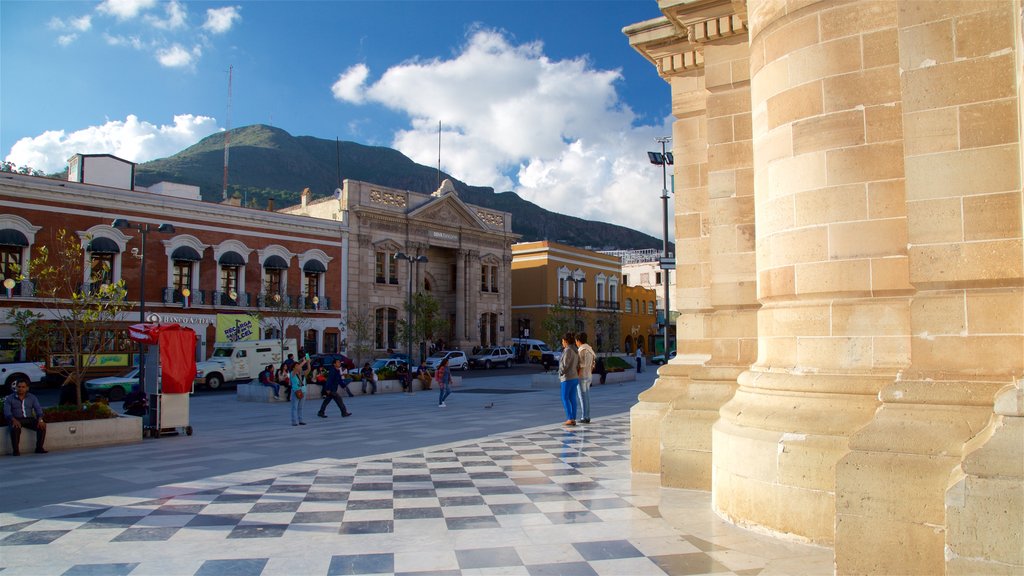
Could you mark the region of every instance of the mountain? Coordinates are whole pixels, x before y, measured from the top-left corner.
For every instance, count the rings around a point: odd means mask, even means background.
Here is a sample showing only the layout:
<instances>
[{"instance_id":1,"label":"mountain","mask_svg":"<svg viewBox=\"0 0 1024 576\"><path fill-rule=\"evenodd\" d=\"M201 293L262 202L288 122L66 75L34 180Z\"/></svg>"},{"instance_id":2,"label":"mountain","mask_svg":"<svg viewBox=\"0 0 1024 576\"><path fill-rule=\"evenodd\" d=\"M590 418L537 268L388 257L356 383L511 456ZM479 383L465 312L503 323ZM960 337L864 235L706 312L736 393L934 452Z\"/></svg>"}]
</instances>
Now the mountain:
<instances>
[{"instance_id":1,"label":"mountain","mask_svg":"<svg viewBox=\"0 0 1024 576\"><path fill-rule=\"evenodd\" d=\"M281 129L265 125L251 125L230 130L229 194L240 197L245 205L265 207L269 198L279 207L298 203L301 190L309 187L313 199L332 195L342 179L352 179L415 192L430 193L438 188L439 177L436 169L418 164L399 152L390 148L367 146L352 142L338 142L307 136L294 136ZM496 193L492 188L471 186L441 172L440 179L451 179L461 198L468 203L512 213L512 230L521 235L523 241L551 240L579 247L599 249L622 249L661 248L661 239L618 225L590 221L549 211L510 192ZM223 193L224 140L228 133L221 131L172 156L140 164L136 168L136 184L146 186L165 181L199 186L203 200L220 201Z\"/></svg>"}]
</instances>

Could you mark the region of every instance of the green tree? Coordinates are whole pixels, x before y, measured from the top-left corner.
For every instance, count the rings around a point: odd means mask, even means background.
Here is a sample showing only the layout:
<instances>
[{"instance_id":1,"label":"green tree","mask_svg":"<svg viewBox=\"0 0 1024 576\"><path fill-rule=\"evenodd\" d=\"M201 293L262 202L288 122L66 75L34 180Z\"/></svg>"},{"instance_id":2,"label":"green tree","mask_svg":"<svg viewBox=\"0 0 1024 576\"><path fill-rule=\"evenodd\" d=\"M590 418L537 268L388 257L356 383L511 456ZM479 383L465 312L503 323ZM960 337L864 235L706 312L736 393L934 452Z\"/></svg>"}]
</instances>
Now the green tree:
<instances>
[{"instance_id":1,"label":"green tree","mask_svg":"<svg viewBox=\"0 0 1024 576\"><path fill-rule=\"evenodd\" d=\"M256 315L261 325L266 329L272 329L277 336L283 359L286 353L287 329L294 327L298 332L297 342L301 345L303 332L309 327L311 321L306 311L301 305L300 300L297 296L294 302L289 296L269 291L269 286L265 286L259 300L259 310Z\"/></svg>"},{"instance_id":2,"label":"green tree","mask_svg":"<svg viewBox=\"0 0 1024 576\"><path fill-rule=\"evenodd\" d=\"M374 349L373 343L374 331L374 319L367 308L350 310L345 324L346 336L346 350L358 367L371 355Z\"/></svg>"},{"instance_id":3,"label":"green tree","mask_svg":"<svg viewBox=\"0 0 1024 576\"><path fill-rule=\"evenodd\" d=\"M561 338L567 332L573 330L573 312L571 308L566 308L559 303L550 308L542 323L542 329L550 347L556 350L560 347Z\"/></svg>"},{"instance_id":4,"label":"green tree","mask_svg":"<svg viewBox=\"0 0 1024 576\"><path fill-rule=\"evenodd\" d=\"M400 342L411 342L418 344L432 340L435 334L444 332L448 326L447 320L441 315L440 304L431 294L421 291L415 293L411 301L406 302L405 307L407 312L411 311L412 319L411 326L404 318L397 321L397 337ZM410 361L413 357L413 351L409 349Z\"/></svg>"},{"instance_id":5,"label":"green tree","mask_svg":"<svg viewBox=\"0 0 1024 576\"><path fill-rule=\"evenodd\" d=\"M81 384L88 367L95 365L98 355L113 350L120 333L107 327L134 306L126 301L126 291L124 279L111 284L103 282L110 277L110 270L105 264L90 268L89 282L82 285L81 281L85 276L85 255L82 238L61 228L51 246L41 245L36 248L36 256L30 260L29 270L35 283L35 294L45 311L35 315L34 319L23 319L36 325L25 333L46 358L63 357L66 361L57 363L49 362L50 369L64 377L65 381L75 385L77 407L82 407Z\"/></svg>"}]
</instances>

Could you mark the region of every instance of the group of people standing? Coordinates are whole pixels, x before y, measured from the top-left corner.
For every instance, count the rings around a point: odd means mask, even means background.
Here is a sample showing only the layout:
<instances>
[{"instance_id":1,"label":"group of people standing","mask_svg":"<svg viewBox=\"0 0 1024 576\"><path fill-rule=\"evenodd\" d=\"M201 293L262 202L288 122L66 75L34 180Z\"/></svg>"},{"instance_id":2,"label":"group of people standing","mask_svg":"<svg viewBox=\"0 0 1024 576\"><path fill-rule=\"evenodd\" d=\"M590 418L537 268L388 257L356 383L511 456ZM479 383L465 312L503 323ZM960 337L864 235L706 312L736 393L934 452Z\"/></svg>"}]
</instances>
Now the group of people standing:
<instances>
[{"instance_id":1,"label":"group of people standing","mask_svg":"<svg viewBox=\"0 0 1024 576\"><path fill-rule=\"evenodd\" d=\"M587 342L587 334L582 332L578 333L567 332L562 338L562 354L559 364L558 373L561 386L561 397L567 419L562 425L569 426L576 426L578 422L585 424L590 424L590 397L589 393L594 369L596 364L596 354L591 346Z\"/></svg>"},{"instance_id":2,"label":"group of people standing","mask_svg":"<svg viewBox=\"0 0 1024 576\"><path fill-rule=\"evenodd\" d=\"M311 368L308 354L300 361L296 361L290 353L287 358L275 372L274 365L267 365L259 377L260 383L273 388L275 396L279 396L281 389L285 389L285 397L290 402L292 426L306 425L302 413L307 390L306 386ZM328 369L322 383L322 402L317 415L322 418L327 418L326 409L332 401L338 406L342 417L352 416L350 412L342 401L341 390L347 392L349 397L354 396L347 388L350 381L344 377L341 359L336 358Z\"/></svg>"}]
</instances>

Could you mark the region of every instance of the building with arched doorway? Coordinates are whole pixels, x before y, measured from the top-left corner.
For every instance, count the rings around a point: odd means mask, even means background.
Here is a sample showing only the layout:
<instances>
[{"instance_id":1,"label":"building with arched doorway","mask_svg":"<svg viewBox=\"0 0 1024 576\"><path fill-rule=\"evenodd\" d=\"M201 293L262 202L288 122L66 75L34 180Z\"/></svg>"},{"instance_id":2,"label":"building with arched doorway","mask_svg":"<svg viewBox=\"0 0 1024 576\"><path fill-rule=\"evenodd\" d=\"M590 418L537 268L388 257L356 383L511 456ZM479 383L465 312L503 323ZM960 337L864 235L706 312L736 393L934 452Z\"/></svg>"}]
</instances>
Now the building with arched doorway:
<instances>
[{"instance_id":1,"label":"building with arched doorway","mask_svg":"<svg viewBox=\"0 0 1024 576\"><path fill-rule=\"evenodd\" d=\"M512 335L507 326L511 313L511 244L519 237L511 231L511 214L464 203L450 180L445 180L436 192L425 194L346 179L334 197L311 201L305 191L300 205L283 208L281 212L349 222L350 241L345 264L350 281L344 288L348 304L345 348L359 356L381 355L390 350L408 352L416 357L431 345L470 351L474 346L509 345ZM402 338L400 327L409 317L407 306L411 294L428 294L438 305L439 326L424 338L415 338L410 351L408 339Z\"/></svg>"}]
</instances>

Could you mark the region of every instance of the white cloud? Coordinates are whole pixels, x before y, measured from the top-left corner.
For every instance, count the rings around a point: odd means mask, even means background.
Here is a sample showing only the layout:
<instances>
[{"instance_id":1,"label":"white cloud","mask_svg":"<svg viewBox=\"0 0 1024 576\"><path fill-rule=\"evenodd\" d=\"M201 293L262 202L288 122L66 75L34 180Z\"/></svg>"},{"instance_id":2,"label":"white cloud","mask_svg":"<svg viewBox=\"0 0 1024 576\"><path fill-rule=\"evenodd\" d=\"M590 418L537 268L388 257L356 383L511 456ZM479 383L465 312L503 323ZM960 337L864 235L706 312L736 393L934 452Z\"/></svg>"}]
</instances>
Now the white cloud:
<instances>
[{"instance_id":1,"label":"white cloud","mask_svg":"<svg viewBox=\"0 0 1024 576\"><path fill-rule=\"evenodd\" d=\"M241 19L241 6L229 6L215 9L207 9L206 14L206 20L202 27L213 34L220 34L228 32L232 27L236 21Z\"/></svg>"},{"instance_id":2,"label":"white cloud","mask_svg":"<svg viewBox=\"0 0 1024 576\"><path fill-rule=\"evenodd\" d=\"M156 51L156 56L161 65L166 67L173 68L190 67L201 55L201 48L197 45L193 47L191 51L187 50L179 44L176 43L169 47L161 48Z\"/></svg>"},{"instance_id":3,"label":"white cloud","mask_svg":"<svg viewBox=\"0 0 1024 576\"><path fill-rule=\"evenodd\" d=\"M157 5L156 0L103 0L97 7L98 12L113 16L120 20L128 20L136 17L141 13Z\"/></svg>"},{"instance_id":4,"label":"white cloud","mask_svg":"<svg viewBox=\"0 0 1024 576\"><path fill-rule=\"evenodd\" d=\"M361 103L365 99L364 86L369 73L368 67L363 64L357 64L340 74L337 80L332 86L332 92L335 98L339 100L355 103Z\"/></svg>"},{"instance_id":5,"label":"white cloud","mask_svg":"<svg viewBox=\"0 0 1024 576\"><path fill-rule=\"evenodd\" d=\"M105 33L103 36L108 45L115 46L129 46L139 51L145 47L141 38L137 36L116 36Z\"/></svg>"},{"instance_id":6,"label":"white cloud","mask_svg":"<svg viewBox=\"0 0 1024 576\"><path fill-rule=\"evenodd\" d=\"M78 37L80 32L87 32L91 27L91 16L86 15L75 18L69 18L65 20L54 16L48 23L48 29L66 33L57 35L57 41L60 46L67 46L73 43Z\"/></svg>"},{"instance_id":7,"label":"white cloud","mask_svg":"<svg viewBox=\"0 0 1024 576\"><path fill-rule=\"evenodd\" d=\"M331 88L336 100L352 103L375 102L409 115L410 127L395 134L393 146L421 164L436 165L438 120L443 123L441 168L471 185L493 186L497 191L513 190L526 199L557 212L629 226L661 237L661 171L647 162L646 151L655 149L654 137L671 133L671 118L656 126L636 126L633 111L620 99L615 85L622 80L620 71L594 69L585 57L552 61L545 55L541 43L514 45L499 31L475 30L459 53L448 59L406 62L389 68L374 84L365 85L369 70L359 64L348 69Z\"/></svg>"},{"instance_id":8,"label":"white cloud","mask_svg":"<svg viewBox=\"0 0 1024 576\"><path fill-rule=\"evenodd\" d=\"M61 35L57 37L58 44L65 47L73 43L77 38L77 34L64 34L66 35Z\"/></svg>"},{"instance_id":9,"label":"white cloud","mask_svg":"<svg viewBox=\"0 0 1024 576\"><path fill-rule=\"evenodd\" d=\"M215 118L187 114L175 116L173 125L156 125L140 120L132 114L123 121L110 121L100 126L93 126L70 133L62 131L48 131L38 136L22 138L13 145L5 160L19 166L28 166L49 173L58 172L64 169L68 158L77 153L107 153L135 162L143 162L172 155L193 144L218 130Z\"/></svg>"},{"instance_id":10,"label":"white cloud","mask_svg":"<svg viewBox=\"0 0 1024 576\"><path fill-rule=\"evenodd\" d=\"M162 30L178 30L185 27L187 18L187 8L176 0L172 0L165 5L166 18L162 19L156 16L150 15L145 15L145 21L155 28Z\"/></svg>"}]
</instances>

